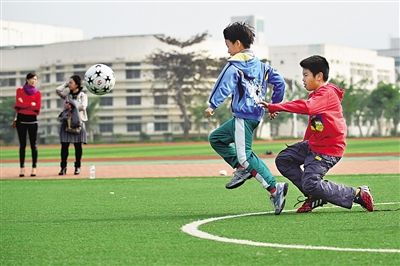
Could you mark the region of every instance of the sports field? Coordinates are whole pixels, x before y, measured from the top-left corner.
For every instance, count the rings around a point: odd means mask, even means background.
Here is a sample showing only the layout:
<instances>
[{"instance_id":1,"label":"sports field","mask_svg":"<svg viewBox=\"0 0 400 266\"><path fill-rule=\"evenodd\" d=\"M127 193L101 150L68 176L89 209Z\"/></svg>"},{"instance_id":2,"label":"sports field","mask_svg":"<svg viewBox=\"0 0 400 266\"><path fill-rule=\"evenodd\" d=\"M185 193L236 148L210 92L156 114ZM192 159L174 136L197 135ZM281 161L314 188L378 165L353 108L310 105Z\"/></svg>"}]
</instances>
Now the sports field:
<instances>
[{"instance_id":1,"label":"sports field","mask_svg":"<svg viewBox=\"0 0 400 266\"><path fill-rule=\"evenodd\" d=\"M308 214L297 214L292 211L300 193L290 185L285 211L279 217L269 213L272 209L266 194L255 180L250 180L236 190L227 190L223 187L230 177L198 177L194 171L192 176L175 178L113 178L89 180L86 175L78 179L4 179L0 181L1 206L0 211L0 265L351 265L355 264L374 265L400 265L400 186L399 167L392 169L393 174L327 175L328 179L354 186L369 184L375 199L376 211L369 214L356 205L351 210L336 208L329 204ZM355 165L365 161L365 154L382 152L381 160L398 161L398 148L399 141L395 140L387 146L369 140L357 142L350 149L363 151L349 162ZM17 166L16 162L2 154L2 169ZM57 167L56 157L50 157L43 167ZM166 145L172 153L177 149L186 149L186 144L176 146ZM190 165L185 162L174 160L174 164ZM111 173L115 165L109 163L108 167ZM114 154L118 154L118 146L113 146ZM148 161L134 161L135 165ZM284 181L283 177L278 177L278 181ZM389 145L393 151L387 151ZM158 149L156 144L152 150ZM49 149L57 150L57 146ZM175 156L182 155L182 151Z\"/></svg>"},{"instance_id":2,"label":"sports field","mask_svg":"<svg viewBox=\"0 0 400 266\"><path fill-rule=\"evenodd\" d=\"M0 265L7 265L296 265L400 265L400 184L398 175L372 175L368 176L336 176L329 179L352 185L369 184L375 196L377 212L367 213L357 206L350 210L323 207L311 214L296 214L292 212L285 212L278 216L269 213L260 215L240 217L213 222L203 225L200 229L213 235L236 239L250 240L255 242L360 249L360 251L337 251L261 247L219 242L195 237L182 232L181 227L196 220L239 214L265 212L272 210L265 193L253 179L240 188L230 191L224 189L226 178L121 179L73 180L10 180L1 182L1 216ZM286 210L291 210L299 194L291 185ZM369 252L362 249L374 249Z\"/></svg>"}]
</instances>

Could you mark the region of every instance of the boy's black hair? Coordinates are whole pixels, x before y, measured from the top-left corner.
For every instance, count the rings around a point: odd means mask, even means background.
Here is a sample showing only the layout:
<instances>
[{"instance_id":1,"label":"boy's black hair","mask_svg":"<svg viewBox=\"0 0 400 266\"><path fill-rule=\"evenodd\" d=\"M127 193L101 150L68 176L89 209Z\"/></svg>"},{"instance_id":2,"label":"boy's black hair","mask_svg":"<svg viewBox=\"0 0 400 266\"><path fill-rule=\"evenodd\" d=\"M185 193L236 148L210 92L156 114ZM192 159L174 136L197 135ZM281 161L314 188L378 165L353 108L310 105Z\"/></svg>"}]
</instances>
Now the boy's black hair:
<instances>
[{"instance_id":1,"label":"boy's black hair","mask_svg":"<svg viewBox=\"0 0 400 266\"><path fill-rule=\"evenodd\" d=\"M231 41L233 43L238 40L242 43L245 48L250 48L251 44L253 44L255 36L254 29L249 25L244 22L234 22L226 27L223 31L224 39L227 40Z\"/></svg>"},{"instance_id":2,"label":"boy's black hair","mask_svg":"<svg viewBox=\"0 0 400 266\"><path fill-rule=\"evenodd\" d=\"M314 55L305 59L304 59L300 62L300 66L303 68L310 70L313 74L314 76L320 72L323 74L323 81L327 81L329 77L329 64L325 58L321 56L317 55Z\"/></svg>"}]
</instances>

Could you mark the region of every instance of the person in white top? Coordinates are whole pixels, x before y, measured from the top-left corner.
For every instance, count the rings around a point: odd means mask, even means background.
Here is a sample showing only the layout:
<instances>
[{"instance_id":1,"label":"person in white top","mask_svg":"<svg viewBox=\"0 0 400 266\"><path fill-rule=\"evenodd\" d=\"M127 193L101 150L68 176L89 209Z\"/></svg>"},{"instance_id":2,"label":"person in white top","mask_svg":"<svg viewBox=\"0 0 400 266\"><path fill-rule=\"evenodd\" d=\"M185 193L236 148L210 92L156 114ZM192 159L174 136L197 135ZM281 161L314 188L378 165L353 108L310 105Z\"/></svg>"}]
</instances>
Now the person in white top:
<instances>
[{"instance_id":1,"label":"person in white top","mask_svg":"<svg viewBox=\"0 0 400 266\"><path fill-rule=\"evenodd\" d=\"M59 116L59 119L61 123L60 130L61 156L60 170L59 175L65 175L67 170L67 164L69 144L74 142L75 152L75 169L74 174L76 175L80 174L82 154L82 143L87 143L87 135L84 122L88 120L86 109L88 105L88 99L87 95L83 90L81 78L77 75L72 75L68 81L56 88L56 92L64 101L64 106L63 110ZM77 114L75 121L73 115L79 112L79 118ZM71 123L72 119L76 123Z\"/></svg>"}]
</instances>

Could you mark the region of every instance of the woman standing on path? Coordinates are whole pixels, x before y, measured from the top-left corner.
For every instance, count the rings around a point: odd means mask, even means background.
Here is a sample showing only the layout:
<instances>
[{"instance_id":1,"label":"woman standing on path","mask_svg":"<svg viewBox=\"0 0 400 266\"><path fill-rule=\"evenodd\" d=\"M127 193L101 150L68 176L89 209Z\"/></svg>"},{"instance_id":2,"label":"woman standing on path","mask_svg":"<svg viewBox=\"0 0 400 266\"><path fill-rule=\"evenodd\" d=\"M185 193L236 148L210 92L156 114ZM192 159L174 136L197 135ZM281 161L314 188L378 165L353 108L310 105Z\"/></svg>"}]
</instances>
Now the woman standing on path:
<instances>
[{"instance_id":1,"label":"woman standing on path","mask_svg":"<svg viewBox=\"0 0 400 266\"><path fill-rule=\"evenodd\" d=\"M87 135L84 122L87 121L87 115L86 110L88 103L88 99L86 93L82 92L83 88L81 84L81 78L77 75L73 75L68 82L66 82L57 88L56 92L61 98L65 100L64 105L64 109L59 117L61 123L60 130L61 155L60 170L59 175L65 175L67 170L67 162L69 151L69 144L73 142L75 149L75 169L74 174L77 175L81 172L82 144L87 142Z\"/></svg>"},{"instance_id":2,"label":"woman standing on path","mask_svg":"<svg viewBox=\"0 0 400 266\"><path fill-rule=\"evenodd\" d=\"M28 134L29 136L32 158L32 168L31 175L32 177L36 176L38 152L37 145L37 139L38 125L37 116L39 115L41 107L41 93L36 87L38 80L36 73L28 73L26 77L26 81L23 87L17 88L16 93L16 99L15 103L16 117L13 122L12 126L16 128L17 130L19 141L19 156L20 170L19 177L25 177L25 151L27 142L26 140Z\"/></svg>"}]
</instances>

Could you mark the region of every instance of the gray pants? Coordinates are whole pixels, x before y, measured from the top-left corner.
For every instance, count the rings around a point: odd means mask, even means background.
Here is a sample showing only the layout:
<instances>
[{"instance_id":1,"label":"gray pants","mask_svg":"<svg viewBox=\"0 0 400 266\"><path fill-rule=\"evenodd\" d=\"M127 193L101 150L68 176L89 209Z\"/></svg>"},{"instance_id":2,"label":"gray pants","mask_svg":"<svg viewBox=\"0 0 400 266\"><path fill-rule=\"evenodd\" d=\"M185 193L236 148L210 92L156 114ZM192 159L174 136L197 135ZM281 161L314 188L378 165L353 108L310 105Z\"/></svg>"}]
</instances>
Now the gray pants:
<instances>
[{"instance_id":1,"label":"gray pants","mask_svg":"<svg viewBox=\"0 0 400 266\"><path fill-rule=\"evenodd\" d=\"M355 194L355 189L344 185L334 183L327 180L323 180L324 175L342 158L314 153L309 148L308 141L303 141L287 147L287 148L279 153L275 161L277 167L281 174L287 178L306 196L311 196L316 199L322 199L335 205L350 209L352 205ZM304 164L304 171L299 167Z\"/></svg>"}]
</instances>

